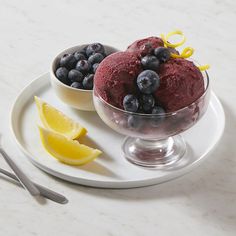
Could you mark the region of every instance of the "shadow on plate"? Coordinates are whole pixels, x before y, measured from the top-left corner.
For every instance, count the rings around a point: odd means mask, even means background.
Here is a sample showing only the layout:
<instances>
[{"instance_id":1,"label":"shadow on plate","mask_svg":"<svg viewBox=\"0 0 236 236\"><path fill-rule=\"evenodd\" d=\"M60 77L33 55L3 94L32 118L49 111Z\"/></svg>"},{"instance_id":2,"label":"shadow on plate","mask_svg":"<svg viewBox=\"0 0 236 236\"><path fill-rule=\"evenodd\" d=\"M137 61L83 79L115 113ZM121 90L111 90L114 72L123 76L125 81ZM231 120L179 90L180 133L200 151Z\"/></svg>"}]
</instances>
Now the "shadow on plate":
<instances>
[{"instance_id":1,"label":"shadow on plate","mask_svg":"<svg viewBox=\"0 0 236 236\"><path fill-rule=\"evenodd\" d=\"M85 170L84 171L93 173L99 175L103 176L119 178L119 176L114 172L103 165L102 164L95 161L94 161L92 162L91 162L85 165L76 167L77 168L81 170Z\"/></svg>"},{"instance_id":2,"label":"shadow on plate","mask_svg":"<svg viewBox=\"0 0 236 236\"><path fill-rule=\"evenodd\" d=\"M109 154L105 152L103 147L98 144L92 139L86 135L86 136L81 137L77 140L82 144L84 144L95 149L98 149L102 151L102 154L97 158L101 158L105 161L112 162L114 162L114 158L113 160L112 158Z\"/></svg>"}]
</instances>

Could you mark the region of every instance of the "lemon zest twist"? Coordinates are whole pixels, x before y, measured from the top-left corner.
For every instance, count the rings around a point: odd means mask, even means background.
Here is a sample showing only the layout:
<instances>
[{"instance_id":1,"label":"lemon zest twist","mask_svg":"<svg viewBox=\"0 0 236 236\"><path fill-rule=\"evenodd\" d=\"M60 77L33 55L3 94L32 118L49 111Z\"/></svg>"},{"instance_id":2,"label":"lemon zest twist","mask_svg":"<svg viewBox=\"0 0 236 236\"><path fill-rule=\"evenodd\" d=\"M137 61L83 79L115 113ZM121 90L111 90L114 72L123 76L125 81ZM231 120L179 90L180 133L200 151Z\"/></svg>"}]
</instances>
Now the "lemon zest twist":
<instances>
[{"instance_id":1,"label":"lemon zest twist","mask_svg":"<svg viewBox=\"0 0 236 236\"><path fill-rule=\"evenodd\" d=\"M180 46L184 44L186 40L186 38L183 33L183 32L179 30L174 30L176 31L169 32L166 36L163 34L161 34L161 37L166 47L168 47L175 48ZM176 43L172 43L168 42L169 38L174 35L178 35L182 36L182 40L180 42Z\"/></svg>"},{"instance_id":2,"label":"lemon zest twist","mask_svg":"<svg viewBox=\"0 0 236 236\"><path fill-rule=\"evenodd\" d=\"M172 53L171 52L171 57L176 58L188 58L192 56L194 52L194 49L190 47L186 47L186 49L185 47L180 55Z\"/></svg>"},{"instance_id":3,"label":"lemon zest twist","mask_svg":"<svg viewBox=\"0 0 236 236\"><path fill-rule=\"evenodd\" d=\"M164 45L167 49L167 47L171 48L175 48L181 46L186 42L186 38L184 34L181 30L177 30L169 32L166 36L163 34L160 35L164 43ZM194 49L191 47L188 47L184 48L180 55L173 53L171 53L171 57L174 58L188 58L192 56L194 52ZM178 35L182 36L182 37L181 41L176 43L172 43L168 42L168 41L172 35L173 37L174 35ZM210 68L210 66L209 64L205 64L207 65L197 66L200 71L204 71Z\"/></svg>"},{"instance_id":4,"label":"lemon zest twist","mask_svg":"<svg viewBox=\"0 0 236 236\"><path fill-rule=\"evenodd\" d=\"M210 65L209 64L205 64L207 65L197 66L200 71L204 71L210 68Z\"/></svg>"}]
</instances>

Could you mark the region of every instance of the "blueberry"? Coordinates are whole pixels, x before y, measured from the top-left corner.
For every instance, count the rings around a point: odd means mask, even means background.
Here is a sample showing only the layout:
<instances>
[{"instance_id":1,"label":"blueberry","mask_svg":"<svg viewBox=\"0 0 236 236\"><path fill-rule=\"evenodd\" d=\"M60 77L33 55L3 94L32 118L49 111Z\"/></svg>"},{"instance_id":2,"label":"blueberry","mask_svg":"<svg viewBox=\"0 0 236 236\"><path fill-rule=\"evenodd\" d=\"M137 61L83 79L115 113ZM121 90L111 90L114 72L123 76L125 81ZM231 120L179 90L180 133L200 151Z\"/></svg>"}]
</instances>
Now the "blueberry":
<instances>
[{"instance_id":1,"label":"blueberry","mask_svg":"<svg viewBox=\"0 0 236 236\"><path fill-rule=\"evenodd\" d=\"M179 53L175 48L171 48L169 47L168 49L170 53L176 54L179 55Z\"/></svg>"},{"instance_id":2,"label":"blueberry","mask_svg":"<svg viewBox=\"0 0 236 236\"><path fill-rule=\"evenodd\" d=\"M75 57L73 56L75 55L69 54L64 54L62 58L60 60L60 66L62 67L66 67L67 69L71 69L75 67L77 61Z\"/></svg>"},{"instance_id":3,"label":"blueberry","mask_svg":"<svg viewBox=\"0 0 236 236\"><path fill-rule=\"evenodd\" d=\"M105 53L105 50L103 45L99 43L94 43L89 45L88 45L86 49L86 53L88 57L91 55L95 53L101 53L101 54Z\"/></svg>"},{"instance_id":4,"label":"blueberry","mask_svg":"<svg viewBox=\"0 0 236 236\"><path fill-rule=\"evenodd\" d=\"M102 54L104 58L108 55L105 53L105 52L103 53ZM110 54L112 54L111 52Z\"/></svg>"},{"instance_id":5,"label":"blueberry","mask_svg":"<svg viewBox=\"0 0 236 236\"><path fill-rule=\"evenodd\" d=\"M160 84L160 79L158 75L154 71L150 70L145 70L139 74L137 78L137 84L140 91L145 94L150 94L156 91Z\"/></svg>"},{"instance_id":6,"label":"blueberry","mask_svg":"<svg viewBox=\"0 0 236 236\"><path fill-rule=\"evenodd\" d=\"M82 82L84 76L83 75L81 72L75 69L73 69L69 71L68 78L71 82Z\"/></svg>"},{"instance_id":7,"label":"blueberry","mask_svg":"<svg viewBox=\"0 0 236 236\"><path fill-rule=\"evenodd\" d=\"M86 76L85 77L82 83L84 88L84 89L91 90L93 89L94 75L95 74L90 74Z\"/></svg>"},{"instance_id":8,"label":"blueberry","mask_svg":"<svg viewBox=\"0 0 236 236\"><path fill-rule=\"evenodd\" d=\"M140 103L139 108L137 112L137 113L144 114L145 113L141 105Z\"/></svg>"},{"instance_id":9,"label":"blueberry","mask_svg":"<svg viewBox=\"0 0 236 236\"><path fill-rule=\"evenodd\" d=\"M152 110L155 104L155 100L153 96L148 94L149 95L145 94L144 95L143 93L139 99L141 108L142 106L142 111L145 113L151 113Z\"/></svg>"},{"instance_id":10,"label":"blueberry","mask_svg":"<svg viewBox=\"0 0 236 236\"><path fill-rule=\"evenodd\" d=\"M154 54L161 63L163 63L170 59L171 55L171 54L168 48L163 47L159 47L158 49L157 47L154 51Z\"/></svg>"},{"instance_id":11,"label":"blueberry","mask_svg":"<svg viewBox=\"0 0 236 236\"><path fill-rule=\"evenodd\" d=\"M56 74L55 72L57 78L63 83L66 84L68 84L68 70L64 67L60 67L56 70Z\"/></svg>"},{"instance_id":12,"label":"blueberry","mask_svg":"<svg viewBox=\"0 0 236 236\"><path fill-rule=\"evenodd\" d=\"M85 46L85 48L84 46L82 50L80 50L80 54L81 52L87 59L87 56L86 51L88 46Z\"/></svg>"},{"instance_id":13,"label":"blueberry","mask_svg":"<svg viewBox=\"0 0 236 236\"><path fill-rule=\"evenodd\" d=\"M83 89L83 86L81 82L73 82L71 85L71 87L79 89Z\"/></svg>"},{"instance_id":14,"label":"blueberry","mask_svg":"<svg viewBox=\"0 0 236 236\"><path fill-rule=\"evenodd\" d=\"M165 111L162 107L158 106L154 106L152 110L152 114L160 114L158 115L162 114L165 114Z\"/></svg>"},{"instance_id":15,"label":"blueberry","mask_svg":"<svg viewBox=\"0 0 236 236\"><path fill-rule=\"evenodd\" d=\"M78 51L74 53L74 57L75 57L77 61L82 60L86 60L86 58L84 54L79 51Z\"/></svg>"},{"instance_id":16,"label":"blueberry","mask_svg":"<svg viewBox=\"0 0 236 236\"><path fill-rule=\"evenodd\" d=\"M104 56L100 53L96 53L92 55L88 58L88 60L91 64L100 63L104 58Z\"/></svg>"},{"instance_id":17,"label":"blueberry","mask_svg":"<svg viewBox=\"0 0 236 236\"><path fill-rule=\"evenodd\" d=\"M144 69L157 70L160 64L160 62L155 56L151 55L148 55L146 56L141 59L141 63Z\"/></svg>"},{"instance_id":18,"label":"blueberry","mask_svg":"<svg viewBox=\"0 0 236 236\"><path fill-rule=\"evenodd\" d=\"M126 111L133 112L137 112L139 107L139 103L138 99L133 95L129 94L125 96L123 100L123 106Z\"/></svg>"},{"instance_id":19,"label":"blueberry","mask_svg":"<svg viewBox=\"0 0 236 236\"><path fill-rule=\"evenodd\" d=\"M83 73L84 74L88 72L89 72L89 71L91 67L90 61L89 63L87 60L80 60L76 65L76 70L77 70Z\"/></svg>"},{"instance_id":20,"label":"blueberry","mask_svg":"<svg viewBox=\"0 0 236 236\"><path fill-rule=\"evenodd\" d=\"M152 110L152 114L154 114L154 115L151 120L151 122L152 126L157 127L162 123L165 118L165 111L162 107L158 106L155 106ZM155 115L159 115L160 116L155 116Z\"/></svg>"},{"instance_id":21,"label":"blueberry","mask_svg":"<svg viewBox=\"0 0 236 236\"><path fill-rule=\"evenodd\" d=\"M96 63L92 65L93 73L95 73L99 65L99 63Z\"/></svg>"},{"instance_id":22,"label":"blueberry","mask_svg":"<svg viewBox=\"0 0 236 236\"><path fill-rule=\"evenodd\" d=\"M142 123L142 122L141 118L137 116L129 115L128 118L127 122L128 126L129 127L134 129L134 128L136 129L141 127Z\"/></svg>"}]
</instances>

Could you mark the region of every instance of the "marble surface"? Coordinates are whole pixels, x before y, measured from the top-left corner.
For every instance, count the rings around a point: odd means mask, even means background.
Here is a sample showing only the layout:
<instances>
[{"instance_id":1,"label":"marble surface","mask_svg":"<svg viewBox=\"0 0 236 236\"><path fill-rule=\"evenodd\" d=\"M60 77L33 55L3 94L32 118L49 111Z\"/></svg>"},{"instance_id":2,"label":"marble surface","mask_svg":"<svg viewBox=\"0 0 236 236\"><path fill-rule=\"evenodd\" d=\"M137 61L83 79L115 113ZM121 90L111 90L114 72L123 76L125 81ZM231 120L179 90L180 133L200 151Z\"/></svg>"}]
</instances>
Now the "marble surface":
<instances>
[{"instance_id":1,"label":"marble surface","mask_svg":"<svg viewBox=\"0 0 236 236\"><path fill-rule=\"evenodd\" d=\"M211 236L236 235L236 152L235 143L236 117L235 92L236 86L235 71L236 59L235 55L236 47L236 2L232 0L180 1L160 0L140 1L110 0L84 1L68 0L60 1L0 0L0 53L0 128L3 135L3 144L6 150L30 176L34 180L66 195L69 199L69 205L59 205L50 201L44 205L40 205L35 201L21 188L4 177L0 174L0 219L1 235L7 236L24 235L58 235L83 235L112 236L127 235L131 236L152 235L206 235ZM9 114L13 101L22 88L39 75L48 71L50 62L54 55L62 49L77 44L98 41L123 49L135 39L170 31L176 28L182 29L188 37L188 44L196 48L196 59L202 63L211 63L210 75L213 89L220 99L224 107L226 115L226 127L222 140L206 162L189 174L176 180L160 185L143 188L126 190L114 190L96 189L75 185L59 180L44 173L32 165L18 149L11 135L9 125ZM1 158L0 166L9 169Z\"/></svg>"}]
</instances>

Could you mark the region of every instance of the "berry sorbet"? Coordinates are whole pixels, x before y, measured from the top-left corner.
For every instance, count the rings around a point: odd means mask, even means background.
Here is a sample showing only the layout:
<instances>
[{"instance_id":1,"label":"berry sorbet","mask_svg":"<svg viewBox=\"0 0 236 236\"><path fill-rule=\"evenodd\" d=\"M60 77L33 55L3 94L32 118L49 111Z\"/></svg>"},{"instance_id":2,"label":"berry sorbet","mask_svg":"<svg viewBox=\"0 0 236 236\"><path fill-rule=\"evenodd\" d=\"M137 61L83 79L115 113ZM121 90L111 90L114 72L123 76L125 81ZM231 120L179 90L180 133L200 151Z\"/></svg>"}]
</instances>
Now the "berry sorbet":
<instances>
[{"instance_id":1,"label":"berry sorbet","mask_svg":"<svg viewBox=\"0 0 236 236\"><path fill-rule=\"evenodd\" d=\"M148 114L153 113L153 109L159 110L164 109L165 112L171 112L176 111L184 107L189 105L199 98L204 92L204 82L202 74L198 68L193 62L183 58L173 58L173 53L178 54L177 50L164 47L163 39L156 37L150 37L144 39L138 40L131 44L125 52L121 52L115 53L105 58L100 64L96 72L94 81L97 93L107 102L114 106L131 112L146 113ZM144 95L149 99L143 99ZM155 103L152 102L154 98Z\"/></svg>"}]
</instances>

